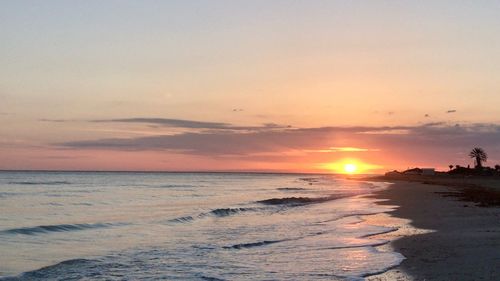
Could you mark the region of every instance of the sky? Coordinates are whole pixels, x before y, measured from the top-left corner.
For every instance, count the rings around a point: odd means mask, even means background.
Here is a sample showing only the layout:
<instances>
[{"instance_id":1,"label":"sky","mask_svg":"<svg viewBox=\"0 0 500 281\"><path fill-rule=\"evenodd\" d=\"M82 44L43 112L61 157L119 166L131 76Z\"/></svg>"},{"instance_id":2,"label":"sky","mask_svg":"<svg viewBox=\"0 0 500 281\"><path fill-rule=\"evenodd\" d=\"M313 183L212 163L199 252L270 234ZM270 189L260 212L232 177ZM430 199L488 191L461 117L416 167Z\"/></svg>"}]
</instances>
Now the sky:
<instances>
[{"instance_id":1,"label":"sky","mask_svg":"<svg viewBox=\"0 0 500 281\"><path fill-rule=\"evenodd\" d=\"M483 147L489 155L488 165L500 164L500 1L242 1L234 0L164 1L140 0L32 1L17 0L0 2L0 169L91 170L334 172L345 163L356 163L362 172L380 172L418 166L445 169L451 164L473 165L467 153L475 146Z\"/></svg>"}]
</instances>

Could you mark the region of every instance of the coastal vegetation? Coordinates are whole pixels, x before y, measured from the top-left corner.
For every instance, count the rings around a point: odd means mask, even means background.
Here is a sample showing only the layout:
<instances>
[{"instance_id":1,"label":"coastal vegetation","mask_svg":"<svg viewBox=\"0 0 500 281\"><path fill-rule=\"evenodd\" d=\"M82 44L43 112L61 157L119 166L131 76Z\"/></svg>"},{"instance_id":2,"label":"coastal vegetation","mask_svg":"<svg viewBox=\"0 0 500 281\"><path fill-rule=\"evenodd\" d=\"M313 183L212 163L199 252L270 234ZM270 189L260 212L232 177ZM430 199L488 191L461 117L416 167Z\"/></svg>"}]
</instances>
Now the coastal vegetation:
<instances>
[{"instance_id":1,"label":"coastal vegetation","mask_svg":"<svg viewBox=\"0 0 500 281\"><path fill-rule=\"evenodd\" d=\"M420 182L426 184L445 186L455 188L445 192L436 192L443 196L448 197L456 197L458 200L472 202L477 204L477 206L486 207L500 206L500 165L497 164L493 167L482 165L487 161L488 156L484 149L477 147L471 150L469 155L474 161L474 167L457 165L448 165L449 171L437 171L427 168L412 168L402 171L392 171L385 174L382 179L391 181L391 180L415 182Z\"/></svg>"},{"instance_id":2,"label":"coastal vegetation","mask_svg":"<svg viewBox=\"0 0 500 281\"><path fill-rule=\"evenodd\" d=\"M467 167L457 164L455 165L451 164L448 166L449 170L447 171L433 171L433 175L445 175L470 176L500 176L500 164L497 164L493 167L486 166L482 165L488 160L488 156L484 149L476 147L469 152L468 156L474 160L474 166L472 169L469 164ZM386 174L387 175L395 175L399 174L406 175L424 175L427 169L417 167L413 168L409 168L403 171L399 171L395 170Z\"/></svg>"},{"instance_id":3,"label":"coastal vegetation","mask_svg":"<svg viewBox=\"0 0 500 281\"><path fill-rule=\"evenodd\" d=\"M453 175L463 175L470 176L474 175L479 176L500 176L500 165L497 164L493 167L483 166L483 163L487 161L488 156L484 149L479 147L475 147L470 151L469 156L470 158L474 159L474 168L467 167L463 167L459 165L455 165L454 170L451 164L450 169L447 173Z\"/></svg>"},{"instance_id":4,"label":"coastal vegetation","mask_svg":"<svg viewBox=\"0 0 500 281\"><path fill-rule=\"evenodd\" d=\"M482 162L486 162L488 157L485 151L481 148L475 147L469 154L469 156L474 159L475 159L475 166L477 169L481 169L482 167Z\"/></svg>"}]
</instances>

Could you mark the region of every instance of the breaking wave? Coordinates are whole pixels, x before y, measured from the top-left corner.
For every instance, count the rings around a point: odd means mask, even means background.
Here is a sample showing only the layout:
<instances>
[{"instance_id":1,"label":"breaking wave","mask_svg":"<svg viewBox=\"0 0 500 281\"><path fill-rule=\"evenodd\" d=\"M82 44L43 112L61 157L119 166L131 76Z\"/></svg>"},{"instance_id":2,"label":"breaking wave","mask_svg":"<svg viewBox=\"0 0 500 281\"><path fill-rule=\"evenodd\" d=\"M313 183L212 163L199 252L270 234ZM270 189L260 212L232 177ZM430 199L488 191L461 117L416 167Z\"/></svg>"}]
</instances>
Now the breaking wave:
<instances>
[{"instance_id":1,"label":"breaking wave","mask_svg":"<svg viewBox=\"0 0 500 281\"><path fill-rule=\"evenodd\" d=\"M193 221L195 219L191 216L183 216L185 217L181 217L169 220L169 222L173 222L182 223Z\"/></svg>"},{"instance_id":2,"label":"breaking wave","mask_svg":"<svg viewBox=\"0 0 500 281\"><path fill-rule=\"evenodd\" d=\"M267 205L303 205L310 204L321 203L338 199L350 196L351 195L330 195L332 196L324 197L318 197L314 198L306 197L293 197L275 198L257 201L257 203L259 203Z\"/></svg>"},{"instance_id":3,"label":"breaking wave","mask_svg":"<svg viewBox=\"0 0 500 281\"><path fill-rule=\"evenodd\" d=\"M252 211L256 211L259 209L255 208L218 208L220 209L215 209L209 212L209 213L218 217L224 217L237 214L243 212Z\"/></svg>"},{"instance_id":4,"label":"breaking wave","mask_svg":"<svg viewBox=\"0 0 500 281\"><path fill-rule=\"evenodd\" d=\"M35 270L26 272L21 274L17 276L7 277L0 278L1 281L22 281L55 280L66 280L71 279L71 280L84 279L86 273L95 278L100 276L96 271L100 269L96 260L92 260L79 258L64 261ZM64 276L70 277L68 279L60 278Z\"/></svg>"},{"instance_id":5,"label":"breaking wave","mask_svg":"<svg viewBox=\"0 0 500 281\"><path fill-rule=\"evenodd\" d=\"M196 219L207 217L207 216L224 217L235 215L245 212L256 212L260 210L263 210L263 208L253 208L249 207L245 208L243 207L239 207L241 208L217 208L205 213L201 213L195 216L184 216L176 218L169 220L169 222L180 223L185 223L190 222Z\"/></svg>"}]
</instances>

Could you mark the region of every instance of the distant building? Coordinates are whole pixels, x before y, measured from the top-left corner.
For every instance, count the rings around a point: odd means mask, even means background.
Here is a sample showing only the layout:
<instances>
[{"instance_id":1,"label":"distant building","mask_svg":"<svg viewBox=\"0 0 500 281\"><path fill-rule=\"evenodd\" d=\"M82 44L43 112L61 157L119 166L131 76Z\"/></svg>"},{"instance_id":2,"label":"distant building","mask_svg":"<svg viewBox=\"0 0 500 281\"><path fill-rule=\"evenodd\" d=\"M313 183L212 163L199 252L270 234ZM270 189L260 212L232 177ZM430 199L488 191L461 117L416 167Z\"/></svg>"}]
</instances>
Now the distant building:
<instances>
[{"instance_id":1,"label":"distant building","mask_svg":"<svg viewBox=\"0 0 500 281\"><path fill-rule=\"evenodd\" d=\"M407 170L403 172L403 174L408 175L422 175L422 169L418 168L413 168L411 169L407 169Z\"/></svg>"},{"instance_id":2,"label":"distant building","mask_svg":"<svg viewBox=\"0 0 500 281\"><path fill-rule=\"evenodd\" d=\"M422 168L421 171L422 169L422 173L420 174L425 175L434 175L436 174L435 169L436 168Z\"/></svg>"},{"instance_id":3,"label":"distant building","mask_svg":"<svg viewBox=\"0 0 500 281\"><path fill-rule=\"evenodd\" d=\"M409 169L403 172L403 174L408 175L436 175L435 168L411 168L413 169Z\"/></svg>"},{"instance_id":4,"label":"distant building","mask_svg":"<svg viewBox=\"0 0 500 281\"><path fill-rule=\"evenodd\" d=\"M385 176L391 177L392 175L392 177L396 176L400 176L401 174L401 173L395 170L393 171L387 172L386 171Z\"/></svg>"}]
</instances>

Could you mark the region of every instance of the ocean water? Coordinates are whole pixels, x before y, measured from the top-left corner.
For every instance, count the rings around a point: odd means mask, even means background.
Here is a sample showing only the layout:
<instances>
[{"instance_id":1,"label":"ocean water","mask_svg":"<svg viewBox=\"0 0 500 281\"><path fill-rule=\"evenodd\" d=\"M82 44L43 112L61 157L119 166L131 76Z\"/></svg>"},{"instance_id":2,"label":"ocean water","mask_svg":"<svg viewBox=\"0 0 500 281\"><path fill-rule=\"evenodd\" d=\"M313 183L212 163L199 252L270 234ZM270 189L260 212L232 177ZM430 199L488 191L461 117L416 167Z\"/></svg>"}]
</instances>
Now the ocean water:
<instances>
[{"instance_id":1,"label":"ocean water","mask_svg":"<svg viewBox=\"0 0 500 281\"><path fill-rule=\"evenodd\" d=\"M377 205L367 194L385 187L383 183L372 183L346 180L337 176L278 174L207 173L138 173L0 172L0 272L1 280L358 280L367 275L382 272L400 263L403 258L399 253L379 251L376 246L389 242L371 237L376 234L395 230L390 228L368 225L361 216L390 211L390 207Z\"/></svg>"}]
</instances>

